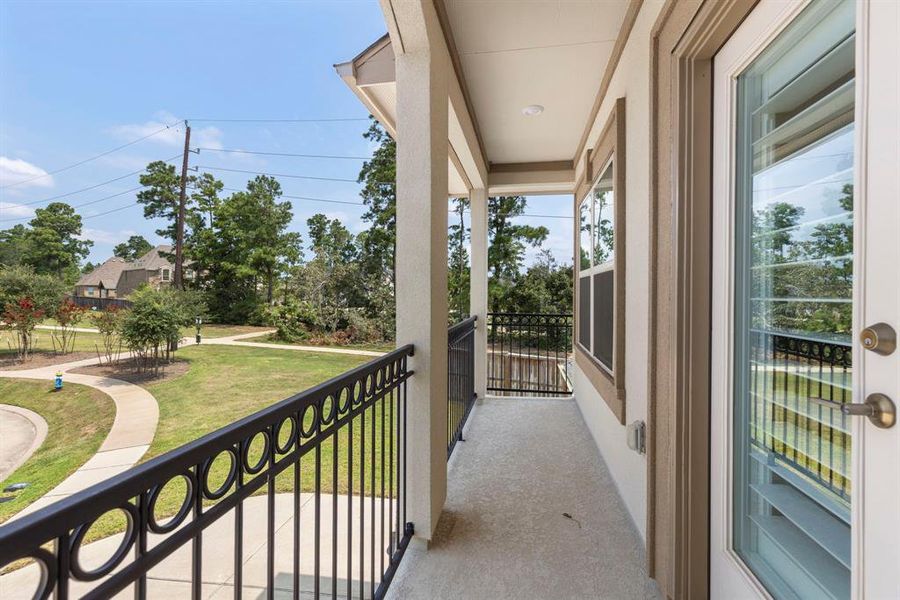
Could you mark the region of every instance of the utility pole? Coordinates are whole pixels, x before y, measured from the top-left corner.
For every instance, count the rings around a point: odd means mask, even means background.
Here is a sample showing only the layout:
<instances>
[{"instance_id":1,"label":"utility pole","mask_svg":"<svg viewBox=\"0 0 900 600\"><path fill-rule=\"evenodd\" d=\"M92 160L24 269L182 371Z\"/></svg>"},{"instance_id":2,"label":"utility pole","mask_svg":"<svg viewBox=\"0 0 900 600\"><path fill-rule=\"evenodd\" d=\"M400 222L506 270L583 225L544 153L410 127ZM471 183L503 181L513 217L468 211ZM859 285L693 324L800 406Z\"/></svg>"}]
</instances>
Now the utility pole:
<instances>
[{"instance_id":1,"label":"utility pole","mask_svg":"<svg viewBox=\"0 0 900 600\"><path fill-rule=\"evenodd\" d=\"M175 289L184 289L183 280L183 256L184 228L186 197L186 187L188 168L188 164L190 149L190 137L191 129L186 119L185 122L185 136L183 160L180 187L180 193L176 229L175 262L174 283Z\"/></svg>"}]
</instances>

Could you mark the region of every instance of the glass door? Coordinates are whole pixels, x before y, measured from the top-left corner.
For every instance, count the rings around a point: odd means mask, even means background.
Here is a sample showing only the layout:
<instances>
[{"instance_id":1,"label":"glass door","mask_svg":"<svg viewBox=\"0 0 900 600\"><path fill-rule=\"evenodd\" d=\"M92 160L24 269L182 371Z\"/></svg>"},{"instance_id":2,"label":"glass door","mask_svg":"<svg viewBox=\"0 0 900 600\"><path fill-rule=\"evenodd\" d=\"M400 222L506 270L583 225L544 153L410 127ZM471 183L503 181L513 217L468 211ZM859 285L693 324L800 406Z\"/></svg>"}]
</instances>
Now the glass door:
<instances>
[{"instance_id":1,"label":"glass door","mask_svg":"<svg viewBox=\"0 0 900 600\"><path fill-rule=\"evenodd\" d=\"M713 360L711 513L711 588L713 596L850 599L854 578L854 500L861 497L854 477L860 424L841 409L859 401L855 329L856 269L859 265L856 194L856 4L849 0L813 0L807 3L762 1L715 58L714 293Z\"/></svg>"},{"instance_id":2,"label":"glass door","mask_svg":"<svg viewBox=\"0 0 900 600\"><path fill-rule=\"evenodd\" d=\"M851 565L850 511L852 439L849 418L841 412L841 405L852 402L854 138L854 3L812 2L736 79L735 225L733 377L734 422L732 547L773 596L781 598L849 598Z\"/></svg>"}]
</instances>

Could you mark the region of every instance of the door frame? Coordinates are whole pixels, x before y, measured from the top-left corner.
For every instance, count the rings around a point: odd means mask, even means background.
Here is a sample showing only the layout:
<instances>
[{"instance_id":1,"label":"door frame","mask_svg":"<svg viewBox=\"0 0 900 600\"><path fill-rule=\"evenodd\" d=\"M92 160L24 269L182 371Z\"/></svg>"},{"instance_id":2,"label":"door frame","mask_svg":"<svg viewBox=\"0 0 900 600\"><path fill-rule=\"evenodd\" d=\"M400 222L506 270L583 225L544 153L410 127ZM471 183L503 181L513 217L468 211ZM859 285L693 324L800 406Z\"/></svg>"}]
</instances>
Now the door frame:
<instances>
[{"instance_id":1,"label":"door frame","mask_svg":"<svg viewBox=\"0 0 900 600\"><path fill-rule=\"evenodd\" d=\"M712 149L712 59L754 6L755 0L668 0L654 25L651 36L650 129L650 293L648 379L648 475L647 551L649 572L666 596L673 599L693 599L709 597L710 384Z\"/></svg>"}]
</instances>

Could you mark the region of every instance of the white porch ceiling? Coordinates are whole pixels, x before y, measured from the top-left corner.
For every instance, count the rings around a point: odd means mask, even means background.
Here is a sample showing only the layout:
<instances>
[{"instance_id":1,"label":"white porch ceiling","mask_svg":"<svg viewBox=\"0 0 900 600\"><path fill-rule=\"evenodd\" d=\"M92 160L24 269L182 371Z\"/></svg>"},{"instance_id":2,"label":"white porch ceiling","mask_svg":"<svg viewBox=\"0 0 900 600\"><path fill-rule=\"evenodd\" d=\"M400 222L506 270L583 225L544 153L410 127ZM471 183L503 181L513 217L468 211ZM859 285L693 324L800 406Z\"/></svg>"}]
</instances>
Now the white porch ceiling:
<instances>
[{"instance_id":1,"label":"white porch ceiling","mask_svg":"<svg viewBox=\"0 0 900 600\"><path fill-rule=\"evenodd\" d=\"M626 12L627 0L443 0L463 75L488 159L493 164L572 160L587 121ZM522 108L534 104L543 105L544 113L529 118L522 114Z\"/></svg>"}]
</instances>

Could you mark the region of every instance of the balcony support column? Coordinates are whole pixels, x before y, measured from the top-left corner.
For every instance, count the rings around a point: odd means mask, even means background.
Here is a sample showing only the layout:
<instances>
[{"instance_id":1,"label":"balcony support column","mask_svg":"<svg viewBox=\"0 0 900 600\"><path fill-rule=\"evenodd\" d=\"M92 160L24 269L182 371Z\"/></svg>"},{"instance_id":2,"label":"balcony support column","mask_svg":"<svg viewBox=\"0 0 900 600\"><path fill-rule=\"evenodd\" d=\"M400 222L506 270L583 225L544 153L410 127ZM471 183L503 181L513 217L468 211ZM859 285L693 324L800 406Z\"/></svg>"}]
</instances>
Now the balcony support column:
<instances>
[{"instance_id":1,"label":"balcony support column","mask_svg":"<svg viewBox=\"0 0 900 600\"><path fill-rule=\"evenodd\" d=\"M432 538L446 498L447 480L448 288L448 83L450 64L446 53L432 52L427 46L408 49L396 58L397 90L397 176L396 312L398 344L414 343L416 353L409 361L415 373L408 386L408 468L407 479L409 520L413 522L417 543L428 543Z\"/></svg>"},{"instance_id":2,"label":"balcony support column","mask_svg":"<svg viewBox=\"0 0 900 600\"><path fill-rule=\"evenodd\" d=\"M475 391L480 401L486 397L487 389L487 342L488 336L487 323L488 301L488 196L486 188L470 189L471 221L471 261L470 294L470 315L477 316L475 339Z\"/></svg>"}]
</instances>

